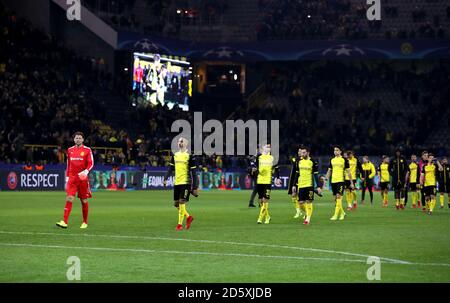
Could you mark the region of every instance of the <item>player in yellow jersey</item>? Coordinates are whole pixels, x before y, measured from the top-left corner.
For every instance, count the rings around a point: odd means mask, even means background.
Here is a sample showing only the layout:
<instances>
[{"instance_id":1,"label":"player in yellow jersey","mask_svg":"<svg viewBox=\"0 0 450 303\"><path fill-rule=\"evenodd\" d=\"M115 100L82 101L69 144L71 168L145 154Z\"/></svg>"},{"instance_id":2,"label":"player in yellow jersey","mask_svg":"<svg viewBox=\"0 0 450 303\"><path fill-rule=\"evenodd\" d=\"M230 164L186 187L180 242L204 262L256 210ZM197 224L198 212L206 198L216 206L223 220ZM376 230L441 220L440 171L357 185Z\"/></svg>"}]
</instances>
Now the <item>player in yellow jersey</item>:
<instances>
[{"instance_id":1,"label":"player in yellow jersey","mask_svg":"<svg viewBox=\"0 0 450 303\"><path fill-rule=\"evenodd\" d=\"M318 172L318 163L309 157L309 151L307 147L300 147L300 159L298 162L297 168L294 174L293 178L297 180L296 186L292 186L292 195L296 195L298 193L299 204L303 206L304 209L306 209L306 217L303 223L304 225L308 225L310 222L313 210L314 190L315 185L319 194L321 194L321 189L319 185Z\"/></svg>"},{"instance_id":2,"label":"player in yellow jersey","mask_svg":"<svg viewBox=\"0 0 450 303\"><path fill-rule=\"evenodd\" d=\"M382 158L382 162L379 166L378 170L379 180L379 185L382 198L383 202L382 206L384 207L388 207L388 193L390 180L389 165L389 159L385 154Z\"/></svg>"},{"instance_id":3,"label":"player in yellow jersey","mask_svg":"<svg viewBox=\"0 0 450 303\"><path fill-rule=\"evenodd\" d=\"M189 229L194 218L186 211L186 204L189 200L191 192L194 196L198 196L198 179L196 171L196 165L194 160L187 149L188 140L182 137L178 138L178 146L179 150L173 154L170 161L168 170L164 178L164 186L166 186L167 179L173 171L175 171L174 184L174 205L178 210L178 223L175 229L178 231L183 229L183 223L185 217L186 219L186 224L185 228Z\"/></svg>"},{"instance_id":4,"label":"player in yellow jersey","mask_svg":"<svg viewBox=\"0 0 450 303\"><path fill-rule=\"evenodd\" d=\"M346 215L342 206L342 198L344 190L345 180L345 175L347 172L350 182L350 187L354 190L354 185L352 176L350 171L348 170L349 166L348 160L342 157L342 149L338 146L334 146L334 153L335 157L331 159L325 179L328 181L331 175L331 184L334 200L335 198L335 210L334 215L329 220L343 220Z\"/></svg>"},{"instance_id":5,"label":"player in yellow jersey","mask_svg":"<svg viewBox=\"0 0 450 303\"><path fill-rule=\"evenodd\" d=\"M443 168L443 170L438 172L439 178L438 182L439 186L440 200L440 205L442 209L444 206L445 197L445 193L449 194L448 195L448 206L450 209L450 166L446 157L444 157L441 162L441 164Z\"/></svg>"},{"instance_id":6,"label":"player in yellow jersey","mask_svg":"<svg viewBox=\"0 0 450 303\"><path fill-rule=\"evenodd\" d=\"M298 157L291 159L292 166L289 180L288 189L288 193L291 197L291 200L296 210L296 214L294 215L294 219L301 217L302 219L306 219L307 215L306 203L299 203L299 197L296 193L298 192L298 176L295 176L296 172L298 172L298 168L299 162L302 158L301 153L302 155L302 146L298 151ZM313 192L322 198L322 184L317 180L316 182L317 188L313 189ZM306 156L310 159L309 151L306 147Z\"/></svg>"},{"instance_id":7,"label":"player in yellow jersey","mask_svg":"<svg viewBox=\"0 0 450 303\"><path fill-rule=\"evenodd\" d=\"M262 147L262 151L261 155L258 155L256 160L257 170L257 179L256 181L257 185L258 197L260 201L260 213L257 222L259 224L264 223L269 225L271 218L269 211L269 203L271 190L272 180L272 175L275 174L275 182L277 186L281 186L281 180L279 177L279 169L278 165L275 165L273 156L270 153L271 149L270 144L267 144Z\"/></svg>"},{"instance_id":8,"label":"player in yellow jersey","mask_svg":"<svg viewBox=\"0 0 450 303\"><path fill-rule=\"evenodd\" d=\"M411 161L409 165L409 172L410 170L409 179L409 184L408 188L411 193L412 197L412 208L416 208L416 204L418 200L418 187L420 187L420 175L419 166L417 162L417 157L414 153L411 156ZM405 199L405 204L406 206L408 196L406 192Z\"/></svg>"},{"instance_id":9,"label":"player in yellow jersey","mask_svg":"<svg viewBox=\"0 0 450 303\"><path fill-rule=\"evenodd\" d=\"M432 153L428 153L428 160L426 164L422 168L420 180L420 183L424 190L426 207L428 210L428 214L431 215L433 211L436 204L436 188L437 170L442 171L443 169L442 165L437 161L434 160L434 156Z\"/></svg>"},{"instance_id":10,"label":"player in yellow jersey","mask_svg":"<svg viewBox=\"0 0 450 303\"><path fill-rule=\"evenodd\" d=\"M362 185L362 193L361 204L365 203L364 202L366 189L368 189L370 196L370 202L372 206L373 204L373 190L372 192L373 184L373 178L375 177L376 173L375 167L371 161L370 161L368 156L364 156L363 159L363 163L361 166L360 174Z\"/></svg>"},{"instance_id":11,"label":"player in yellow jersey","mask_svg":"<svg viewBox=\"0 0 450 303\"><path fill-rule=\"evenodd\" d=\"M359 160L355 157L353 151L350 150L346 152L347 156L347 159L349 163L349 170L353 179L353 180L350 180L348 174L345 175L345 186L347 205L347 210L357 209L357 200L356 191L350 187L350 181L352 181L354 185L356 185L357 171L361 172L361 164Z\"/></svg>"}]
</instances>

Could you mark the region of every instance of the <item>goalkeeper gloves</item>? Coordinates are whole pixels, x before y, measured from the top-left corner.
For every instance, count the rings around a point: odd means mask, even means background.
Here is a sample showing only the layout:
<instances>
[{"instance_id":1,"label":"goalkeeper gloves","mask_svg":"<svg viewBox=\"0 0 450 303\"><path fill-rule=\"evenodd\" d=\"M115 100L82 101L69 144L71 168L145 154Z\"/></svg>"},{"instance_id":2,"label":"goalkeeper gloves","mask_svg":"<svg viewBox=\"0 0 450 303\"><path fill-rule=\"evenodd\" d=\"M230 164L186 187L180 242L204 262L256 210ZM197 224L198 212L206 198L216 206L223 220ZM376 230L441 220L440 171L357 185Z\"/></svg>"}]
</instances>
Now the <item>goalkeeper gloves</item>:
<instances>
[{"instance_id":1,"label":"goalkeeper gloves","mask_svg":"<svg viewBox=\"0 0 450 303\"><path fill-rule=\"evenodd\" d=\"M78 173L78 176L82 178L88 177L87 176L89 172L87 169L83 170L82 172Z\"/></svg>"}]
</instances>

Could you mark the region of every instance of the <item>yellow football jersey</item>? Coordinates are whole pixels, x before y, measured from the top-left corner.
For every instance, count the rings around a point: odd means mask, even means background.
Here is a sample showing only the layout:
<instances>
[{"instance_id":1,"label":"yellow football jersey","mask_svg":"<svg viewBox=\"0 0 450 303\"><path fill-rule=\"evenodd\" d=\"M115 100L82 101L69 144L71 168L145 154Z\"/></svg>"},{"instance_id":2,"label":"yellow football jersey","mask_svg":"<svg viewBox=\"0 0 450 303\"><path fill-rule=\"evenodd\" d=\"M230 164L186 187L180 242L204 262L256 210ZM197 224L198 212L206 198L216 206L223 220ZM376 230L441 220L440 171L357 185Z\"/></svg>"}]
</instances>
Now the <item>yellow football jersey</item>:
<instances>
[{"instance_id":1,"label":"yellow football jersey","mask_svg":"<svg viewBox=\"0 0 450 303\"><path fill-rule=\"evenodd\" d=\"M268 154L267 155L261 154L257 159L258 170L257 183L258 184L272 184L273 159L274 160L272 155Z\"/></svg>"},{"instance_id":2,"label":"yellow football jersey","mask_svg":"<svg viewBox=\"0 0 450 303\"><path fill-rule=\"evenodd\" d=\"M362 163L362 169L361 176L365 178L371 179L374 178L374 177L376 173L375 167L372 162Z\"/></svg>"},{"instance_id":3,"label":"yellow football jersey","mask_svg":"<svg viewBox=\"0 0 450 303\"><path fill-rule=\"evenodd\" d=\"M422 167L422 173L424 173L424 186L436 186L436 176L437 166L434 164L427 164Z\"/></svg>"},{"instance_id":4,"label":"yellow football jersey","mask_svg":"<svg viewBox=\"0 0 450 303\"><path fill-rule=\"evenodd\" d=\"M389 165L390 164L385 163L381 163L379 167L380 175L380 181L383 182L390 182Z\"/></svg>"},{"instance_id":5,"label":"yellow football jersey","mask_svg":"<svg viewBox=\"0 0 450 303\"><path fill-rule=\"evenodd\" d=\"M345 174L345 180L350 180L347 172L348 171L350 171L352 179L352 180L356 180L356 174L358 163L358 159L355 157L352 158L348 158L349 167Z\"/></svg>"},{"instance_id":6,"label":"yellow football jersey","mask_svg":"<svg viewBox=\"0 0 450 303\"><path fill-rule=\"evenodd\" d=\"M314 185L313 178L314 174L318 174L318 168L316 163L310 159L301 159L298 163L298 170L299 174L298 181L298 187L301 188L313 187Z\"/></svg>"},{"instance_id":7,"label":"yellow football jersey","mask_svg":"<svg viewBox=\"0 0 450 303\"><path fill-rule=\"evenodd\" d=\"M174 185L185 185L191 183L190 169L195 169L196 167L192 158L190 154L187 151L183 152L179 151L174 154L170 163L175 168L175 172Z\"/></svg>"},{"instance_id":8,"label":"yellow football jersey","mask_svg":"<svg viewBox=\"0 0 450 303\"><path fill-rule=\"evenodd\" d=\"M409 165L410 174L409 178L409 182L412 183L417 183L419 178L418 178L419 176L418 171L418 167L417 163L413 162L412 161Z\"/></svg>"},{"instance_id":9,"label":"yellow football jersey","mask_svg":"<svg viewBox=\"0 0 450 303\"><path fill-rule=\"evenodd\" d=\"M341 156L337 157L335 157L331 159L329 167L332 171L331 178L331 183L335 183L344 182L345 178L344 176L345 174L346 169L349 168L349 164L347 159L346 159Z\"/></svg>"}]
</instances>

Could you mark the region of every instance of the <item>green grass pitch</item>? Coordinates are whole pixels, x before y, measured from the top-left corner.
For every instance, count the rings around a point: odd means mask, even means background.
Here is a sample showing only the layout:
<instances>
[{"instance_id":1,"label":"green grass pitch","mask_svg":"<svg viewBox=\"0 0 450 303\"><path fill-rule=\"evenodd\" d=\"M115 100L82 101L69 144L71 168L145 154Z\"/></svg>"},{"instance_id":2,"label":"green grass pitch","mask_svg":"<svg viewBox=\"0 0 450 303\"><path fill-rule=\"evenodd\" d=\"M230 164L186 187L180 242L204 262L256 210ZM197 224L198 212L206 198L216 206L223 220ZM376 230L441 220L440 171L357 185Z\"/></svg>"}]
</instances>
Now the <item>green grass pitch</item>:
<instances>
[{"instance_id":1,"label":"green grass pitch","mask_svg":"<svg viewBox=\"0 0 450 303\"><path fill-rule=\"evenodd\" d=\"M270 224L256 225L259 208L247 208L250 191L203 191L197 199L192 197L187 209L195 218L190 230L176 231L177 211L172 205L172 191L129 191L125 192L96 192L90 202L89 228L81 231L81 208L79 202L74 203L68 229L59 229L54 223L62 218L65 192L0 192L0 282L67 282L66 273L70 266L66 263L68 256L77 256L81 262L81 282L368 282L366 272L372 264L367 264L368 255L381 257L381 282L450 282L450 211L447 206L447 196L444 209L439 209L439 200L432 216L410 207L402 211L395 210L391 192L389 208L382 208L379 193L375 194L374 205L360 205L356 211L347 212L346 220L333 222L329 220L335 206L328 191L323 198L316 197L314 212L310 226L303 226L301 220L293 218L294 210L286 191L273 191L270 206L272 220Z\"/></svg>"}]
</instances>

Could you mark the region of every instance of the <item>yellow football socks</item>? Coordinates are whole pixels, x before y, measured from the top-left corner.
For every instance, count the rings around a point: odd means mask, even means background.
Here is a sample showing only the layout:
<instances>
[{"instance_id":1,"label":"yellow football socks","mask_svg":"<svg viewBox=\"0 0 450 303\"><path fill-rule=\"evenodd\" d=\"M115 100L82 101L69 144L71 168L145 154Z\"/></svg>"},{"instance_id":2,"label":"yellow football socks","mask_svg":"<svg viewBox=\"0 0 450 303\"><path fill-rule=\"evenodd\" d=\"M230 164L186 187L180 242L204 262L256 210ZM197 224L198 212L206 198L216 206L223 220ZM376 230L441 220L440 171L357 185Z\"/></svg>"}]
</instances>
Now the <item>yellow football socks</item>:
<instances>
[{"instance_id":1,"label":"yellow football socks","mask_svg":"<svg viewBox=\"0 0 450 303\"><path fill-rule=\"evenodd\" d=\"M302 210L305 214L307 210L305 204L307 203L301 203L303 204L299 204L301 205L299 206L301 210Z\"/></svg>"},{"instance_id":2,"label":"yellow football socks","mask_svg":"<svg viewBox=\"0 0 450 303\"><path fill-rule=\"evenodd\" d=\"M178 224L182 224L184 219L185 211L186 211L185 208L185 204L179 204L178 211Z\"/></svg>"},{"instance_id":3,"label":"yellow football socks","mask_svg":"<svg viewBox=\"0 0 450 303\"><path fill-rule=\"evenodd\" d=\"M350 209L352 207L353 195L354 194L350 191L347 191L346 194L347 205Z\"/></svg>"},{"instance_id":4,"label":"yellow football socks","mask_svg":"<svg viewBox=\"0 0 450 303\"><path fill-rule=\"evenodd\" d=\"M334 216L338 217L341 212L342 211L343 213L342 204L342 198L336 198L336 204Z\"/></svg>"},{"instance_id":5,"label":"yellow football socks","mask_svg":"<svg viewBox=\"0 0 450 303\"><path fill-rule=\"evenodd\" d=\"M444 194L441 194L440 197L440 206L443 207L444 207L444 201L445 197Z\"/></svg>"},{"instance_id":6,"label":"yellow football socks","mask_svg":"<svg viewBox=\"0 0 450 303\"><path fill-rule=\"evenodd\" d=\"M258 222L261 222L263 218L265 209L264 203L262 203L260 209L258 220Z\"/></svg>"},{"instance_id":7,"label":"yellow football socks","mask_svg":"<svg viewBox=\"0 0 450 303\"><path fill-rule=\"evenodd\" d=\"M299 209L300 207L298 202L298 198L296 197L292 197L291 200L292 198L292 202L295 209Z\"/></svg>"},{"instance_id":8,"label":"yellow football socks","mask_svg":"<svg viewBox=\"0 0 450 303\"><path fill-rule=\"evenodd\" d=\"M436 203L436 198L431 198L429 209L431 212L434 210Z\"/></svg>"},{"instance_id":9,"label":"yellow football socks","mask_svg":"<svg viewBox=\"0 0 450 303\"><path fill-rule=\"evenodd\" d=\"M313 210L313 206L312 203L306 203L306 208L307 220L309 221L312 215Z\"/></svg>"},{"instance_id":10,"label":"yellow football socks","mask_svg":"<svg viewBox=\"0 0 450 303\"><path fill-rule=\"evenodd\" d=\"M417 192L412 192L412 205L415 206L417 201Z\"/></svg>"},{"instance_id":11,"label":"yellow football socks","mask_svg":"<svg viewBox=\"0 0 450 303\"><path fill-rule=\"evenodd\" d=\"M268 219L266 218L270 217L269 210L269 204L267 201L265 204L264 202L265 208L265 218Z\"/></svg>"},{"instance_id":12,"label":"yellow football socks","mask_svg":"<svg viewBox=\"0 0 450 303\"><path fill-rule=\"evenodd\" d=\"M262 221L266 215L267 207L267 203L261 203L260 214L259 212L258 222L262 222Z\"/></svg>"}]
</instances>

